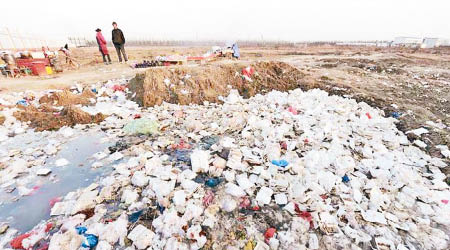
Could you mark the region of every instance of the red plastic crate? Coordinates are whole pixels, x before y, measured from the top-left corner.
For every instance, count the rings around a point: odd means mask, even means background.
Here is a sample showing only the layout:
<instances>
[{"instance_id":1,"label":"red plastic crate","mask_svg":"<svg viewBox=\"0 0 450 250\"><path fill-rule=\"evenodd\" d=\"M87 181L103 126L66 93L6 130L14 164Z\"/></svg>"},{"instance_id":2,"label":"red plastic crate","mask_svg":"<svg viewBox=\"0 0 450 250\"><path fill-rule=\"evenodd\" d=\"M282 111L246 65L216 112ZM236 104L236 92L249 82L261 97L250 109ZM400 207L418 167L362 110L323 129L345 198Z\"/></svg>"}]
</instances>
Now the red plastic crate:
<instances>
[{"instance_id":1,"label":"red plastic crate","mask_svg":"<svg viewBox=\"0 0 450 250\"><path fill-rule=\"evenodd\" d=\"M50 64L49 59L45 58L41 59L16 59L17 66L20 67L26 67L31 68L34 63L37 63L44 64L44 66L49 66Z\"/></svg>"},{"instance_id":2,"label":"red plastic crate","mask_svg":"<svg viewBox=\"0 0 450 250\"><path fill-rule=\"evenodd\" d=\"M45 75L46 73L46 68L45 70L46 65L42 62L33 62L29 68L31 68L33 75Z\"/></svg>"}]
</instances>

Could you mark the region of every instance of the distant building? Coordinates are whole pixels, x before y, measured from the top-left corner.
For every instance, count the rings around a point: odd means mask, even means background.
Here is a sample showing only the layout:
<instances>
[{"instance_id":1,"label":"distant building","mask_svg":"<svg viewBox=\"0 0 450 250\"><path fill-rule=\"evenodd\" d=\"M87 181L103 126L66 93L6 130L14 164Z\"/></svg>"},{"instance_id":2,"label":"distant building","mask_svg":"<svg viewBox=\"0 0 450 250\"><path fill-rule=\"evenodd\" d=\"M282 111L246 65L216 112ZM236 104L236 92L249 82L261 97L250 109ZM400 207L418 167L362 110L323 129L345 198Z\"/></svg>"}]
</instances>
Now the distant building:
<instances>
[{"instance_id":1,"label":"distant building","mask_svg":"<svg viewBox=\"0 0 450 250\"><path fill-rule=\"evenodd\" d=\"M420 47L422 44L423 40L422 38L412 37L396 37L394 40L393 44L394 46L413 47Z\"/></svg>"},{"instance_id":2,"label":"distant building","mask_svg":"<svg viewBox=\"0 0 450 250\"><path fill-rule=\"evenodd\" d=\"M384 47L388 47L390 46L390 42L386 41L350 41L346 42L336 42L336 45L349 46L369 46Z\"/></svg>"},{"instance_id":3,"label":"distant building","mask_svg":"<svg viewBox=\"0 0 450 250\"><path fill-rule=\"evenodd\" d=\"M444 46L450 46L450 41L448 40L437 38L424 38L423 41L421 48L432 48Z\"/></svg>"},{"instance_id":4,"label":"distant building","mask_svg":"<svg viewBox=\"0 0 450 250\"><path fill-rule=\"evenodd\" d=\"M440 39L438 38L424 38L422 43L421 48L432 48L439 47L440 45Z\"/></svg>"}]
</instances>

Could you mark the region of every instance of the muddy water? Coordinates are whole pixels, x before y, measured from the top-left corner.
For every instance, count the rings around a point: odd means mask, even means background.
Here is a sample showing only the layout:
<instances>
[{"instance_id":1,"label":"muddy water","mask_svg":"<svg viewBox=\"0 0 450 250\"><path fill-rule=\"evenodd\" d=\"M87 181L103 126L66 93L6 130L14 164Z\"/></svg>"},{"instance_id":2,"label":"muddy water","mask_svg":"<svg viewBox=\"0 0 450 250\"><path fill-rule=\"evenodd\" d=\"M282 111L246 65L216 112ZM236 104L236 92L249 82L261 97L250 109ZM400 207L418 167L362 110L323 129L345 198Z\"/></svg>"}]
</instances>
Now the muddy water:
<instances>
[{"instance_id":1,"label":"muddy water","mask_svg":"<svg viewBox=\"0 0 450 250\"><path fill-rule=\"evenodd\" d=\"M104 149L113 143L100 143L100 139L105 135L101 133L90 134L88 133L66 143L55 157L49 158L45 167L52 169L52 174L56 175L56 182L51 182L48 177L37 177L33 182L39 187L32 195L21 197L18 201L6 203L0 206L0 221L7 221L10 226L17 229L22 232L27 232L42 220L50 218L51 200L65 195L69 192L89 185L101 176L106 175L111 172L111 168L108 166L96 169L90 167L94 159L89 159L93 154ZM63 167L58 167L54 166L54 161L60 158L65 158L71 163ZM17 194L15 190L13 194Z\"/></svg>"}]
</instances>

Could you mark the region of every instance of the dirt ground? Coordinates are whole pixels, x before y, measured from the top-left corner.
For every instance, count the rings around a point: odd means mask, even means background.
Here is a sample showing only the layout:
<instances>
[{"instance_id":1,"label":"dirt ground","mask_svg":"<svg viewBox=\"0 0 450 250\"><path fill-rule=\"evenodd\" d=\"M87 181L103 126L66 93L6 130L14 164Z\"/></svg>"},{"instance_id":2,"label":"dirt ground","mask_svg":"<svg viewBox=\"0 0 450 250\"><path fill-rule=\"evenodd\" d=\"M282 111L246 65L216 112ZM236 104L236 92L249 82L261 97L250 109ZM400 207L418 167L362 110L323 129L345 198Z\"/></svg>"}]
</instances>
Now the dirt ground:
<instances>
[{"instance_id":1,"label":"dirt ground","mask_svg":"<svg viewBox=\"0 0 450 250\"><path fill-rule=\"evenodd\" d=\"M242 59L238 62L242 65L254 64L260 61L279 61L287 63L297 68L300 84L307 89L312 88L321 88L332 94L351 97L368 103L385 111L386 116L399 117L398 128L404 132L422 127L428 129L431 133L424 134L418 139L412 134L407 134L410 140L420 139L427 144L426 149L431 155L441 157L440 151L436 149L435 145L450 145L450 49L418 50L409 49L354 47L320 46L299 47L241 48ZM73 54L81 64L81 68L77 70L67 70L63 73L47 78L31 77L15 79L0 79L0 92L32 90L43 90L53 88L64 88L76 83L87 84L106 81L111 79L125 77L131 78L137 73L148 71L142 74L153 75L147 69L132 69L129 65L117 63L116 53L111 53L113 59L116 63L109 65L103 65L97 48L73 49ZM126 49L130 59L130 63L153 59L156 55L188 54L195 55L207 51L210 47L131 47ZM208 65L228 65L237 62L225 59L208 63ZM183 71L180 67L176 66L174 70Z\"/></svg>"},{"instance_id":2,"label":"dirt ground","mask_svg":"<svg viewBox=\"0 0 450 250\"><path fill-rule=\"evenodd\" d=\"M443 157L436 145L450 145L450 60L449 49L444 50L430 51L393 50L368 50L351 53L347 51L336 53L309 54L300 52L280 59L297 67L305 74L305 81L314 83L316 87L326 90L330 93L353 98L384 110L386 116L396 117L400 122L396 125L401 131L405 132L422 127L426 128L430 132L419 136L412 133L407 134L411 142L418 139L428 144L425 149L433 156ZM449 178L450 170L448 167L443 170ZM446 179L450 186L450 178Z\"/></svg>"}]
</instances>

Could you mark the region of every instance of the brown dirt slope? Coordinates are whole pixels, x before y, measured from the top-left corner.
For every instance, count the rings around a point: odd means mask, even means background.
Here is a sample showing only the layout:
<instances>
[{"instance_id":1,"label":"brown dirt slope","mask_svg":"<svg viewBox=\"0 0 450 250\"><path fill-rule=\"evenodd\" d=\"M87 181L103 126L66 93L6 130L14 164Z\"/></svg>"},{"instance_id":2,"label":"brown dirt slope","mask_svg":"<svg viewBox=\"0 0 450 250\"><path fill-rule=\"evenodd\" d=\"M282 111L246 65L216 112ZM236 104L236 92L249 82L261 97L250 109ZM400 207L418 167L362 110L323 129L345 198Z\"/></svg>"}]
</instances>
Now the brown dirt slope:
<instances>
[{"instance_id":1,"label":"brown dirt slope","mask_svg":"<svg viewBox=\"0 0 450 250\"><path fill-rule=\"evenodd\" d=\"M25 122L30 122L30 126L36 129L36 131L53 130L59 129L64 126L73 126L78 124L100 123L107 117L100 113L94 116L92 116L78 108L73 106L66 106L63 110L59 112L55 109L48 105L43 104L38 108L31 106L24 108L20 111L15 112L14 115L18 120Z\"/></svg>"},{"instance_id":2,"label":"brown dirt slope","mask_svg":"<svg viewBox=\"0 0 450 250\"><path fill-rule=\"evenodd\" d=\"M61 92L57 92L53 93L50 95L44 95L44 96L40 98L39 103L41 104L45 103L54 105L59 106L75 105L76 104L89 105L90 103L90 98L95 98L95 93L88 89L85 89L82 94L78 95L73 93L68 90L64 90Z\"/></svg>"},{"instance_id":3,"label":"brown dirt slope","mask_svg":"<svg viewBox=\"0 0 450 250\"><path fill-rule=\"evenodd\" d=\"M141 105L146 107L156 105L160 105L163 101L172 103L176 103L184 105L192 103L199 104L205 101L213 102L217 102L219 96L227 96L230 90L229 85L238 90L243 97L247 98L257 94L275 90L285 91L301 87L303 87L301 83L303 73L288 64L281 62L258 62L251 65L255 69L255 73L251 77L252 81L245 80L242 76L242 69L250 65L241 63L233 63L217 65L204 65L196 67L185 66L170 68L152 68L142 73L137 74L135 78L130 81L129 88L134 96L132 99Z\"/></svg>"}]
</instances>

